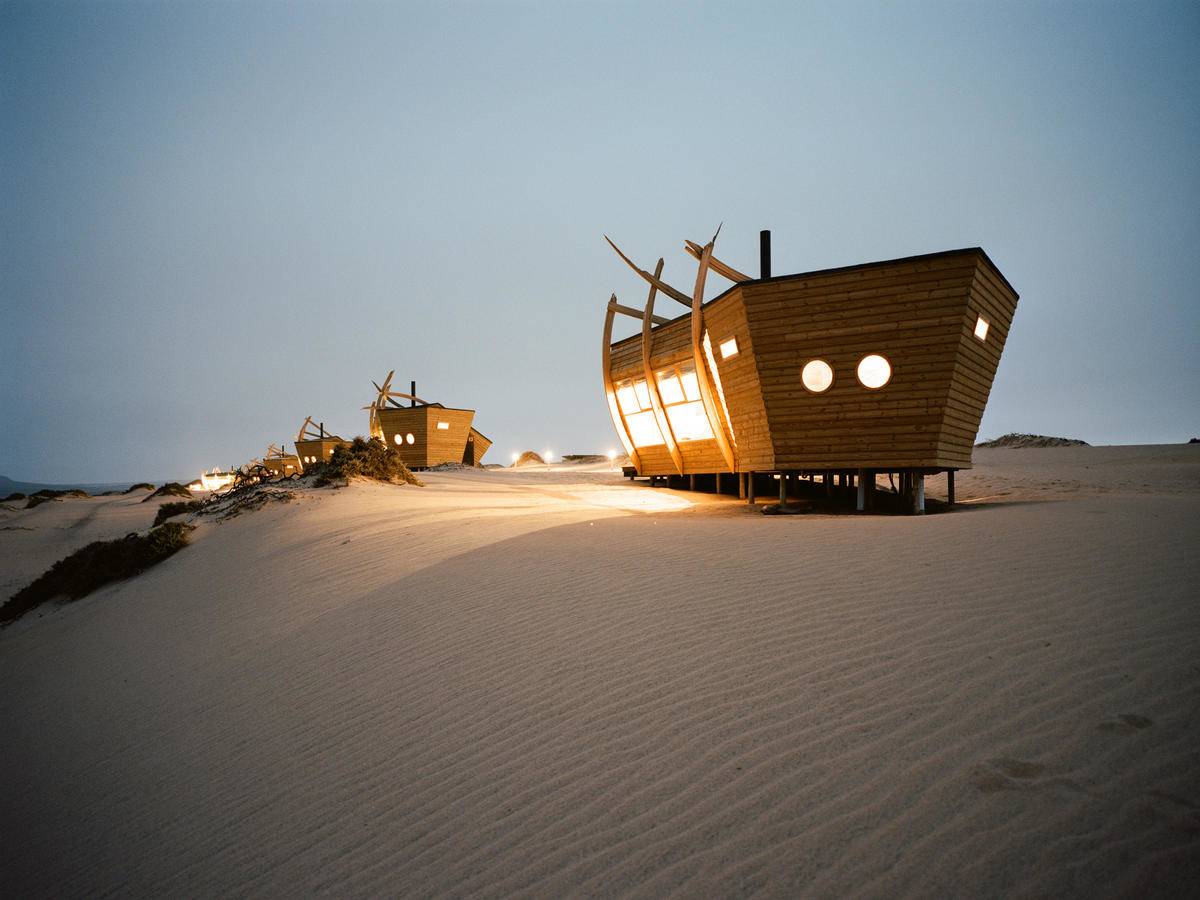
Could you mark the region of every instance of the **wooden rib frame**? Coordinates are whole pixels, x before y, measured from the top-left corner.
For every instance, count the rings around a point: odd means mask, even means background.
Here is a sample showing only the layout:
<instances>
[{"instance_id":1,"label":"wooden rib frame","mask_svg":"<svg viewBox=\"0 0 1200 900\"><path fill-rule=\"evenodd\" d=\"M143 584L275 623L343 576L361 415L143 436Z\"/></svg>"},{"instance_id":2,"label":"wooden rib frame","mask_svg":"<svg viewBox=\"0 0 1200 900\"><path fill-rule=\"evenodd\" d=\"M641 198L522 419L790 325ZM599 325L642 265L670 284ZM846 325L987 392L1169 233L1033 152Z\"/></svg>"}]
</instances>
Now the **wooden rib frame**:
<instances>
[{"instance_id":1,"label":"wooden rib frame","mask_svg":"<svg viewBox=\"0 0 1200 900\"><path fill-rule=\"evenodd\" d=\"M691 334L693 354L703 405L719 448L731 472L737 472L735 456L723 423L717 410L703 349L704 321L702 305L705 282L710 265L716 236L702 250L692 300Z\"/></svg>"},{"instance_id":2,"label":"wooden rib frame","mask_svg":"<svg viewBox=\"0 0 1200 900\"><path fill-rule=\"evenodd\" d=\"M684 474L684 466L681 452L667 416L651 363L653 337L652 332L654 304L658 288L652 283L649 292L642 320L642 349L643 367L654 416L678 475ZM656 279L660 278L664 265L664 260L659 257L654 274Z\"/></svg>"},{"instance_id":3,"label":"wooden rib frame","mask_svg":"<svg viewBox=\"0 0 1200 900\"><path fill-rule=\"evenodd\" d=\"M614 293L611 297L607 310L603 335L602 360L602 376L611 418L620 439L625 448L631 463L636 470L641 471L641 461L630 435L623 413L619 405L611 375L611 341L613 321L620 306Z\"/></svg>"}]
</instances>

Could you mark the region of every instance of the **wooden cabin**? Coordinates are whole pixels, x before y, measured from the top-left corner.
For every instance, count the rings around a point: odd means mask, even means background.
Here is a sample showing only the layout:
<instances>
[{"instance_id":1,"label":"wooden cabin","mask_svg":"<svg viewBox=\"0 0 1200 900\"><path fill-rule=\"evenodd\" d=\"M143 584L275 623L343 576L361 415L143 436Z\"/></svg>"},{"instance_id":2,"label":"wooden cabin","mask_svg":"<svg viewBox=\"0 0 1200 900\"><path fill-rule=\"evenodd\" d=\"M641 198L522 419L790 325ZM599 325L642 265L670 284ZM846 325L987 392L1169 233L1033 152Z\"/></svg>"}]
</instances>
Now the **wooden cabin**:
<instances>
[{"instance_id":1,"label":"wooden cabin","mask_svg":"<svg viewBox=\"0 0 1200 900\"><path fill-rule=\"evenodd\" d=\"M298 456L289 453L271 443L261 461L261 466L273 475L277 475L287 477L302 474L303 466Z\"/></svg>"},{"instance_id":2,"label":"wooden cabin","mask_svg":"<svg viewBox=\"0 0 1200 900\"><path fill-rule=\"evenodd\" d=\"M412 383L411 393L400 393L390 389L394 371L389 373L382 385L373 383L377 391L376 401L367 408L370 412L370 433L400 453L402 460L411 469L423 469L449 462L478 467L493 442L473 427L474 410L447 407L439 403L423 401L416 396L416 384ZM408 406L401 404L400 400L408 400Z\"/></svg>"},{"instance_id":3,"label":"wooden cabin","mask_svg":"<svg viewBox=\"0 0 1200 900\"><path fill-rule=\"evenodd\" d=\"M295 440L296 454L303 465L328 462L337 446L348 446L349 442L338 436L326 433L323 422L314 424L310 415L302 424Z\"/></svg>"},{"instance_id":4,"label":"wooden cabin","mask_svg":"<svg viewBox=\"0 0 1200 900\"><path fill-rule=\"evenodd\" d=\"M875 474L897 473L923 509L923 476L949 472L952 499L953 471L971 467L972 449L1019 296L982 248L967 248L893 260L779 276L770 274L769 233L763 232L761 277L751 278L716 259L712 246L687 242L686 249L701 265L691 297L662 280L662 259L653 275L621 256L650 286L648 299L641 311L610 299L603 343L604 385L613 422L638 474L652 476L734 473L763 473L822 476L825 483L857 481L862 508L864 478L873 486ZM623 340L611 340L616 313L640 319L641 332ZM689 309L674 319L655 314L655 300L661 292ZM708 271L726 278L732 286L706 303L702 300Z\"/></svg>"}]
</instances>

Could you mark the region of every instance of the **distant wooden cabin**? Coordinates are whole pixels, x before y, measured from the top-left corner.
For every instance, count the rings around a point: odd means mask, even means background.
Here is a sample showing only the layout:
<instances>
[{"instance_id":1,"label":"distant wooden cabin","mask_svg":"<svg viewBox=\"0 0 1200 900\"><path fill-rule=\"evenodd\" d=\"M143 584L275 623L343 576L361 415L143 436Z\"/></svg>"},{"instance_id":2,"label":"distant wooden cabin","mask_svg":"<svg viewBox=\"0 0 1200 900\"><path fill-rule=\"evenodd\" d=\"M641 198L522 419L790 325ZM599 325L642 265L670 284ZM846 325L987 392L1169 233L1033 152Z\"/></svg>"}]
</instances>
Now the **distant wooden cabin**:
<instances>
[{"instance_id":1,"label":"distant wooden cabin","mask_svg":"<svg viewBox=\"0 0 1200 900\"><path fill-rule=\"evenodd\" d=\"M761 277L748 277L712 256L713 245L686 244L701 265L691 297L662 280L662 259L652 274L620 256L650 285L649 298L641 310L610 300L603 343L603 378L612 420L638 475L657 476L729 473L816 474L840 484L895 472L923 505L923 476L943 472L952 473L971 466L972 450L1019 296L980 247L775 277L770 274L769 234L763 233ZM640 334L612 341L613 319L618 312L641 320ZM701 301L709 270L731 281L733 285L709 302ZM689 309L672 320L654 313L658 293Z\"/></svg>"},{"instance_id":2,"label":"distant wooden cabin","mask_svg":"<svg viewBox=\"0 0 1200 900\"><path fill-rule=\"evenodd\" d=\"M415 381L409 394L390 390L393 372L389 372L382 385L374 384L377 394L375 402L367 408L370 412L370 431L399 453L409 469L423 469L446 463L455 463L478 467L493 442L473 427L474 410L447 407L439 403L423 401L415 395Z\"/></svg>"},{"instance_id":3,"label":"distant wooden cabin","mask_svg":"<svg viewBox=\"0 0 1200 900\"><path fill-rule=\"evenodd\" d=\"M262 467L272 474L287 477L302 474L303 466L298 456L288 453L281 448L271 443L261 461Z\"/></svg>"},{"instance_id":4,"label":"distant wooden cabin","mask_svg":"<svg viewBox=\"0 0 1200 900\"><path fill-rule=\"evenodd\" d=\"M314 424L310 415L301 426L295 440L296 453L302 465L328 462L337 446L348 446L349 442L338 436L326 433L323 423Z\"/></svg>"}]
</instances>

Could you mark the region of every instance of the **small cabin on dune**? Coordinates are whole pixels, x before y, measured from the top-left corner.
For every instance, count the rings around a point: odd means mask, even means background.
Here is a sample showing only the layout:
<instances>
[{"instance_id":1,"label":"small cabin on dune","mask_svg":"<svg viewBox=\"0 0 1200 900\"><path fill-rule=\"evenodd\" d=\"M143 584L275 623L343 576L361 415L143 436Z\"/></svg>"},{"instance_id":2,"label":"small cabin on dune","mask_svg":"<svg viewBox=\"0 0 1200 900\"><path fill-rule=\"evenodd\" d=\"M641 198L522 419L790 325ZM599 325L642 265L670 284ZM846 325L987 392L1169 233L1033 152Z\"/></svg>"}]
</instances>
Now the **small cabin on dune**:
<instances>
[{"instance_id":1,"label":"small cabin on dune","mask_svg":"<svg viewBox=\"0 0 1200 900\"><path fill-rule=\"evenodd\" d=\"M298 456L289 453L271 443L261 461L261 466L273 475L287 476L298 475L303 472L303 466Z\"/></svg>"},{"instance_id":2,"label":"small cabin on dune","mask_svg":"<svg viewBox=\"0 0 1200 900\"><path fill-rule=\"evenodd\" d=\"M878 474L897 474L915 509L924 509L923 476L946 472L953 503L953 472L971 467L972 449L1018 301L1018 294L981 248L967 248L892 260L779 276L770 273L770 233L762 232L760 277L753 279L713 256L715 239L703 246L688 240L684 248L700 265L690 294L671 286L662 277L663 259L652 273L640 268L610 242L616 252L650 287L642 309L621 304L614 293L609 301L603 339L602 376L612 421L638 475L653 476L716 474L731 473L752 498L755 473L779 475L782 498L789 476L820 476L827 486L857 484L859 509ZM612 331L617 313L639 320L639 333L614 342ZM702 299L710 271L732 285L707 303ZM659 294L687 310L673 319L655 312Z\"/></svg>"},{"instance_id":3,"label":"small cabin on dune","mask_svg":"<svg viewBox=\"0 0 1200 900\"><path fill-rule=\"evenodd\" d=\"M377 392L375 401L368 406L370 434L379 438L399 453L406 466L412 469L423 469L446 463L478 466L493 442L473 427L474 410L447 407L439 403L424 401L416 396L416 383L412 382L410 394L390 390L394 371L389 372L382 385L372 382ZM409 401L407 406L399 401Z\"/></svg>"},{"instance_id":4,"label":"small cabin on dune","mask_svg":"<svg viewBox=\"0 0 1200 900\"><path fill-rule=\"evenodd\" d=\"M338 436L326 434L323 423L314 424L311 415L302 423L295 440L296 454L299 458L302 466L328 462L337 446L345 446L350 443Z\"/></svg>"}]
</instances>

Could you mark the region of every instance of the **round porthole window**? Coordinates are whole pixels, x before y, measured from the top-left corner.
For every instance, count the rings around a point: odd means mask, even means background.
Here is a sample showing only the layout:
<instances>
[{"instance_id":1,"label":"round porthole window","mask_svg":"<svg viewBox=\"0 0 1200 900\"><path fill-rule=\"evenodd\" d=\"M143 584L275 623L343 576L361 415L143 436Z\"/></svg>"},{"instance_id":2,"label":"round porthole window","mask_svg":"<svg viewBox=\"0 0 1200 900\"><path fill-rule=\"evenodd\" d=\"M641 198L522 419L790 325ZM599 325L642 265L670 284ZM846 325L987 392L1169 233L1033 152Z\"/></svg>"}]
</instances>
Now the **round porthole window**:
<instances>
[{"instance_id":1,"label":"round porthole window","mask_svg":"<svg viewBox=\"0 0 1200 900\"><path fill-rule=\"evenodd\" d=\"M398 433L394 435L394 442L398 445L402 445L404 440L403 436Z\"/></svg>"},{"instance_id":2,"label":"round porthole window","mask_svg":"<svg viewBox=\"0 0 1200 900\"><path fill-rule=\"evenodd\" d=\"M833 371L830 365L823 360L815 359L805 364L801 373L802 382L805 388L811 392L816 393L825 392L833 383Z\"/></svg>"},{"instance_id":3,"label":"round porthole window","mask_svg":"<svg viewBox=\"0 0 1200 900\"><path fill-rule=\"evenodd\" d=\"M891 367L887 359L882 356L873 354L863 358L857 366L857 378L863 386L872 389L878 389L887 384L891 377Z\"/></svg>"},{"instance_id":4,"label":"round porthole window","mask_svg":"<svg viewBox=\"0 0 1200 900\"><path fill-rule=\"evenodd\" d=\"M413 433L408 433L405 439L409 445L415 444L415 439Z\"/></svg>"}]
</instances>

